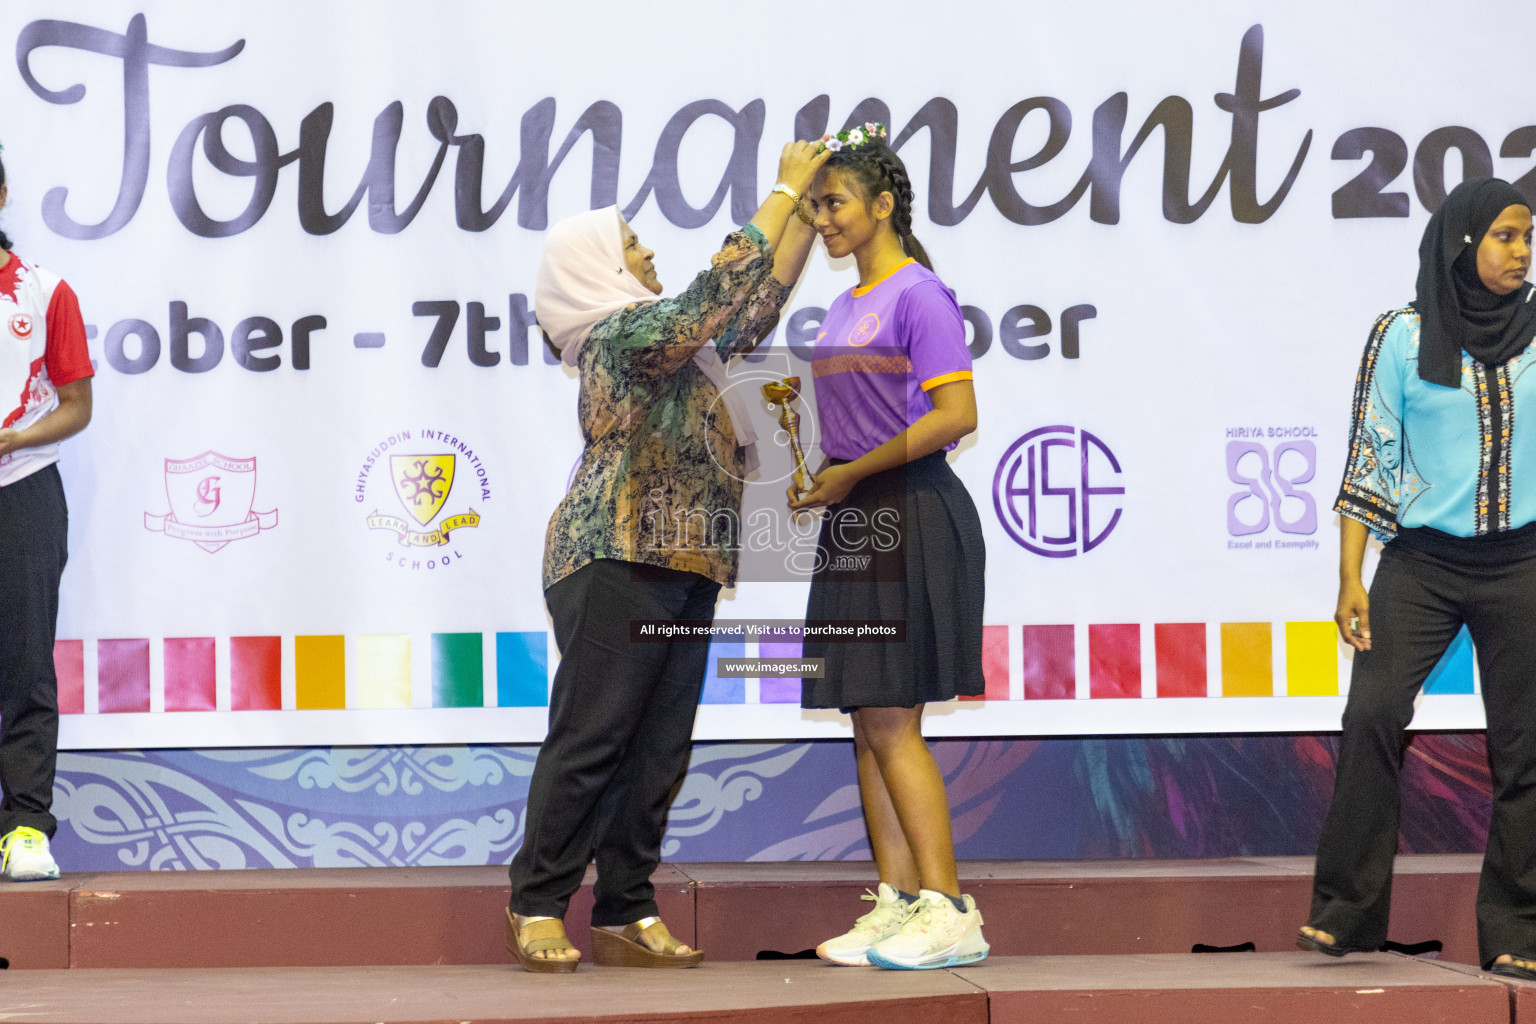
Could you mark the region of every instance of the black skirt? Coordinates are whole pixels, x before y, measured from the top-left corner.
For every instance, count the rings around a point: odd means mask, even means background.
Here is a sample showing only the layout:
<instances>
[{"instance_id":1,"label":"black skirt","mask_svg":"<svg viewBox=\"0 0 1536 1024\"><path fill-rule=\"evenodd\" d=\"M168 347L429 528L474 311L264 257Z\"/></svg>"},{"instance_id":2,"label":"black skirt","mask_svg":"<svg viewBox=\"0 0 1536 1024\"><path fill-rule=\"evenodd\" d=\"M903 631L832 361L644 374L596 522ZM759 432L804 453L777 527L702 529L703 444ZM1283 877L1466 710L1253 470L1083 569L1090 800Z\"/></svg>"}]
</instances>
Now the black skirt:
<instances>
[{"instance_id":1,"label":"black skirt","mask_svg":"<svg viewBox=\"0 0 1536 1024\"><path fill-rule=\"evenodd\" d=\"M803 708L907 707L984 693L982 659L985 547L976 506L940 451L860 481L823 521L806 616L808 623L900 623L905 631L903 642L858 642L808 634L802 647L805 658L825 658L824 678L803 680Z\"/></svg>"}]
</instances>

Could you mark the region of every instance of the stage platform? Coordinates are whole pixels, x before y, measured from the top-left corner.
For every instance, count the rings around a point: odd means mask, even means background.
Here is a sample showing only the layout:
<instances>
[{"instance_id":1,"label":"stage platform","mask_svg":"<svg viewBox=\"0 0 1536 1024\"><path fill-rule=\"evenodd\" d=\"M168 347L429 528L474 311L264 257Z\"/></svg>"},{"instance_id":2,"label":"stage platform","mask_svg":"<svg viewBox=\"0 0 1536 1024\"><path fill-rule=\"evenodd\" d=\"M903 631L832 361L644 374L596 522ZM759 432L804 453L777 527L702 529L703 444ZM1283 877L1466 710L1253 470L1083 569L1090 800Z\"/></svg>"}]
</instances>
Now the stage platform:
<instances>
[{"instance_id":1,"label":"stage platform","mask_svg":"<svg viewBox=\"0 0 1536 1024\"><path fill-rule=\"evenodd\" d=\"M0 955L12 968L317 967L502 964L506 869L496 866L390 869L257 870L236 872L134 872L68 875L52 883L0 884ZM1252 941L1259 952L1287 952L1308 910L1311 864L1309 857L1194 861L1043 862L966 862L960 867L965 890L976 896L986 918L986 933L997 956L1188 954L1196 944L1233 946ZM868 862L665 864L655 879L662 913L677 936L704 949L713 963L755 960L761 953L801 954L845 928L870 906L857 898L874 880ZM1468 856L1399 857L1391 936L1397 943L1443 942L1442 960L1476 962L1474 906L1479 858ZM572 940L587 953L590 884L575 897L567 920Z\"/></svg>"},{"instance_id":2,"label":"stage platform","mask_svg":"<svg viewBox=\"0 0 1536 1024\"><path fill-rule=\"evenodd\" d=\"M94 968L466 965L506 963L503 908L509 895L506 868L492 866L389 869L258 870L225 872L141 872L83 875L70 896L68 966ZM662 915L682 942L694 942L695 901L692 881L676 866L663 864L653 878ZM590 955L588 928L575 925L591 918L591 875L570 906L571 936L586 955ZM12 887L0 887L0 915L5 912Z\"/></svg>"},{"instance_id":3,"label":"stage platform","mask_svg":"<svg viewBox=\"0 0 1536 1024\"><path fill-rule=\"evenodd\" d=\"M17 972L0 984L0 1018L38 1024L392 1024L441 1021L648 1024L1015 1024L1066 1021L1088 1024L1442 1024L1508 1024L1516 1019L1511 987L1475 974L1392 954L1371 954L1331 962L1314 954L1233 954L996 958L976 967L953 971L893 972L801 961L713 963L688 972L585 967L571 976L532 975L509 966L187 969Z\"/></svg>"},{"instance_id":4,"label":"stage platform","mask_svg":"<svg viewBox=\"0 0 1536 1024\"><path fill-rule=\"evenodd\" d=\"M1312 857L1203 860L964 862L960 867L963 890L974 895L986 918L988 940L999 955L1187 953L1197 944L1225 947L1252 941L1259 951L1289 951L1310 907ZM700 946L719 959L751 959L764 949L788 953L810 948L846 928L849 917L868 907L857 899L870 883L870 865L857 862L693 864L678 866L695 882L696 925ZM1471 963L1477 960L1474 908L1480 857L1434 855L1397 858L1391 938L1406 945L1433 939L1443 942L1442 958ZM752 916L768 919L761 929L742 930L738 922Z\"/></svg>"}]
</instances>

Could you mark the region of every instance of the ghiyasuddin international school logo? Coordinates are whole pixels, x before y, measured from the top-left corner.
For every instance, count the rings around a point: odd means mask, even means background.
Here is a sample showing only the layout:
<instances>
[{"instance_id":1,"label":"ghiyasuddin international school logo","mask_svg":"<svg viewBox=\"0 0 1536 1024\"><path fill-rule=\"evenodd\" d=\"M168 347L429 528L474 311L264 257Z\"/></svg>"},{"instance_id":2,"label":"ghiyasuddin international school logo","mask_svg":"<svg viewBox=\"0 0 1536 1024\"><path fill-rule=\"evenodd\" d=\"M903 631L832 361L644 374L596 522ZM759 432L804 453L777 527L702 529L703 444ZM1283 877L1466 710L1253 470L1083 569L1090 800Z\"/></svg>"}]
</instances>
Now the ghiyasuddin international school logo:
<instances>
[{"instance_id":1,"label":"ghiyasuddin international school logo","mask_svg":"<svg viewBox=\"0 0 1536 1024\"><path fill-rule=\"evenodd\" d=\"M1037 428L1015 441L1001 459L994 477L994 508L1001 524L1012 539L1027 550L1046 557L1065 558L1087 553L1104 542L1120 521L1125 493L1120 462L1104 441L1086 430L1061 425Z\"/></svg>"},{"instance_id":2,"label":"ghiyasuddin international school logo","mask_svg":"<svg viewBox=\"0 0 1536 1024\"><path fill-rule=\"evenodd\" d=\"M145 528L175 539L191 541L209 552L216 552L232 542L249 538L278 524L278 511L258 512L252 510L257 482L257 461L255 457L240 459L209 451L189 460L164 459L164 481L171 512L163 515L145 512Z\"/></svg>"},{"instance_id":3,"label":"ghiyasuddin international school logo","mask_svg":"<svg viewBox=\"0 0 1536 1024\"><path fill-rule=\"evenodd\" d=\"M482 516L471 504L487 502L491 498L489 471L470 442L444 431L431 429L394 433L373 448L358 473L354 497L357 502L371 502L373 509L365 518L368 529L392 534L396 544L385 554L386 560L403 568L436 569L462 558L455 533L479 527Z\"/></svg>"}]
</instances>

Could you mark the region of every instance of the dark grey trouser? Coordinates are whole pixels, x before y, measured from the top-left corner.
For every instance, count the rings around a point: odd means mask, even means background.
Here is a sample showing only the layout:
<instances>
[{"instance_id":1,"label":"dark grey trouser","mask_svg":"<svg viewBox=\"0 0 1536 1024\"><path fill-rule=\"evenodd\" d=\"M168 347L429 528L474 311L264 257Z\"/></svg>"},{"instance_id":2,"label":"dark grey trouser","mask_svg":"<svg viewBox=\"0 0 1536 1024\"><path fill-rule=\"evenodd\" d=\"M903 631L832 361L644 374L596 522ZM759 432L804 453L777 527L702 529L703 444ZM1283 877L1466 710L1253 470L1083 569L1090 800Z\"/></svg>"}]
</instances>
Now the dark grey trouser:
<instances>
[{"instance_id":1,"label":"dark grey trouser","mask_svg":"<svg viewBox=\"0 0 1536 1024\"><path fill-rule=\"evenodd\" d=\"M57 756L58 712L57 680L53 656L60 580L67 558L68 515L61 480L56 466L49 466L0 489L0 793L0 836L17 827L32 827L52 836L58 823L50 812Z\"/></svg>"},{"instance_id":2,"label":"dark grey trouser","mask_svg":"<svg viewBox=\"0 0 1536 1024\"><path fill-rule=\"evenodd\" d=\"M1399 836L1399 778L1415 697L1463 624L1468 627L1478 656L1494 802L1477 903L1480 954L1485 965L1503 953L1536 958L1536 542L1530 531L1469 541L1414 529L1386 546L1370 589L1371 650L1355 656L1345 714L1333 799L1319 844L1310 923L1350 949L1377 949L1387 940L1393 860Z\"/></svg>"},{"instance_id":3,"label":"dark grey trouser","mask_svg":"<svg viewBox=\"0 0 1536 1024\"><path fill-rule=\"evenodd\" d=\"M523 844L510 865L512 911L523 915L564 917L570 897L579 888L587 865L595 856L598 874L592 923L598 926L623 925L657 913L651 876L658 865L666 812L688 759L693 726L705 674L708 643L637 643L631 641L631 620L712 620L720 586L699 575L602 559L585 566L548 588L546 598L562 657L552 685L549 729L531 777Z\"/></svg>"}]
</instances>

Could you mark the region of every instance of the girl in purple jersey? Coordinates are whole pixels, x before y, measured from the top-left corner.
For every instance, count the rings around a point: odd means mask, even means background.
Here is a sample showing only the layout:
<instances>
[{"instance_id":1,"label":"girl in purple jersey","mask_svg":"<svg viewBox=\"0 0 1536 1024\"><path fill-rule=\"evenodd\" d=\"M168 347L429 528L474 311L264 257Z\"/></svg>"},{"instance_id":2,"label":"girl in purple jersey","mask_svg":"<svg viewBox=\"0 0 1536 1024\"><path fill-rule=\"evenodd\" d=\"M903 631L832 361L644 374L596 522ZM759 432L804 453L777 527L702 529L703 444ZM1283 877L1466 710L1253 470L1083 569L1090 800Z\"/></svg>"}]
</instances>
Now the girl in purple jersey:
<instances>
[{"instance_id":1,"label":"girl in purple jersey","mask_svg":"<svg viewBox=\"0 0 1536 1024\"><path fill-rule=\"evenodd\" d=\"M815 344L812 366L824 462L804 496L790 489L791 509L826 509L807 612L808 623L831 620L890 623L903 631L902 639L877 643L839 643L807 638L804 656L825 659L824 678L804 680L803 707L842 709L852 717L861 800L880 880L873 910L859 918L852 930L817 947L819 956L836 963L923 970L974 963L988 954L974 900L959 889L945 784L920 731L924 704L984 693L981 657L984 547L977 509L945 457L976 425L976 407L962 314L951 292L936 275L911 229L913 195L905 167L884 141L884 126L866 124L825 143L834 152L814 182L809 203L815 226L832 257L855 256L860 284L834 300Z\"/></svg>"}]
</instances>

